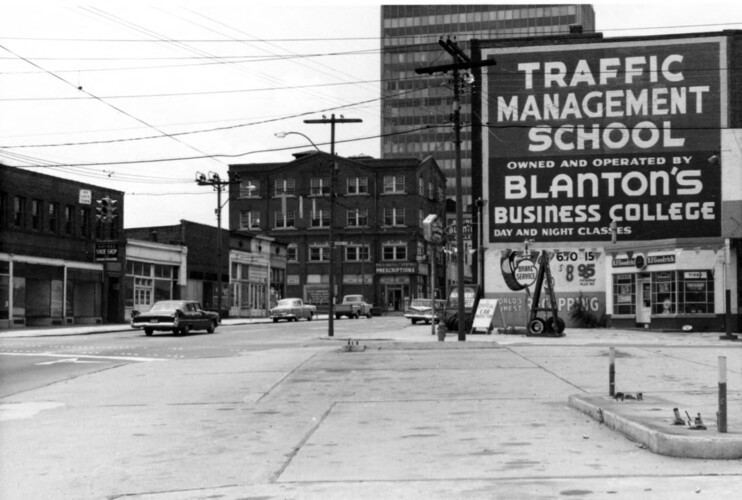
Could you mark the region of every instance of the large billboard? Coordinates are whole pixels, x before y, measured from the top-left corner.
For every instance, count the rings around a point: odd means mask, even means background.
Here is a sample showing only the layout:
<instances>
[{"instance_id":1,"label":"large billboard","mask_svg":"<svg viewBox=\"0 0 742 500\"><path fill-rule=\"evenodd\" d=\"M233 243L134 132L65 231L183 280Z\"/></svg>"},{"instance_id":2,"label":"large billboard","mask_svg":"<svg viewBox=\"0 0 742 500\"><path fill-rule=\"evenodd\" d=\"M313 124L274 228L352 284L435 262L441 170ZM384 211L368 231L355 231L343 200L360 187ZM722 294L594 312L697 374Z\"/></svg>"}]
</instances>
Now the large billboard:
<instances>
[{"instance_id":1,"label":"large billboard","mask_svg":"<svg viewBox=\"0 0 742 500\"><path fill-rule=\"evenodd\" d=\"M676 39L482 49L482 59L494 58L497 65L487 68L483 77L483 179L486 190L490 243L522 243L526 238L541 242L611 241L611 221L618 241L692 237L719 237L721 229L721 165L708 160L720 150L720 129L726 126L722 102L726 102L725 43L722 37Z\"/></svg>"}]
</instances>

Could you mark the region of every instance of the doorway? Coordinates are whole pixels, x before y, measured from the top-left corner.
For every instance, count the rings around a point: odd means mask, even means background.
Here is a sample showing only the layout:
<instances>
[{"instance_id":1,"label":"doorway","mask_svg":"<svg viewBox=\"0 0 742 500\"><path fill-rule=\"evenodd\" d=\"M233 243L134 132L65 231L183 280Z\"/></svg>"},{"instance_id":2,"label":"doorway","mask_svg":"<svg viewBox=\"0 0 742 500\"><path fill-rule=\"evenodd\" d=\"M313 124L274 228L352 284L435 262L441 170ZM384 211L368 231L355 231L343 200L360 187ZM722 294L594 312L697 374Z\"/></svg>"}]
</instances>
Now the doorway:
<instances>
[{"instance_id":1,"label":"doorway","mask_svg":"<svg viewBox=\"0 0 742 500\"><path fill-rule=\"evenodd\" d=\"M651 281L647 276L646 278L637 278L637 296L636 323L649 325L651 319L652 302L651 293Z\"/></svg>"},{"instance_id":2,"label":"doorway","mask_svg":"<svg viewBox=\"0 0 742 500\"><path fill-rule=\"evenodd\" d=\"M387 285L385 297L386 297L386 307L387 311L403 311L403 286L391 286Z\"/></svg>"}]
</instances>

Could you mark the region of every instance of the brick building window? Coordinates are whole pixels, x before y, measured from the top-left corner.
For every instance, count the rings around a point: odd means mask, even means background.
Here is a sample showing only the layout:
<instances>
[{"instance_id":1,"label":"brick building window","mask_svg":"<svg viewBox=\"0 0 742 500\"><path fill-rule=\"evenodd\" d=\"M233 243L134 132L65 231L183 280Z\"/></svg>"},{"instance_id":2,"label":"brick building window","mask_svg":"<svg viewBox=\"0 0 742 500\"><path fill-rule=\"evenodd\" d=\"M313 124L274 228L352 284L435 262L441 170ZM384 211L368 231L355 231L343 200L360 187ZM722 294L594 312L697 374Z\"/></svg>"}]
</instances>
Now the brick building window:
<instances>
[{"instance_id":1,"label":"brick building window","mask_svg":"<svg viewBox=\"0 0 742 500\"><path fill-rule=\"evenodd\" d=\"M285 194L287 196L295 196L295 179L276 179L274 183L274 196L281 196Z\"/></svg>"},{"instance_id":2,"label":"brick building window","mask_svg":"<svg viewBox=\"0 0 742 500\"><path fill-rule=\"evenodd\" d=\"M384 244L382 247L382 260L387 261L394 261L407 260L407 245L399 243L392 243L390 244Z\"/></svg>"},{"instance_id":3,"label":"brick building window","mask_svg":"<svg viewBox=\"0 0 742 500\"><path fill-rule=\"evenodd\" d=\"M352 195L368 194L368 177L353 177L347 179L347 194Z\"/></svg>"},{"instance_id":4,"label":"brick building window","mask_svg":"<svg viewBox=\"0 0 742 500\"><path fill-rule=\"evenodd\" d=\"M73 233L74 221L74 206L67 205L65 208L64 217L64 230L65 234L71 235Z\"/></svg>"},{"instance_id":5,"label":"brick building window","mask_svg":"<svg viewBox=\"0 0 742 500\"><path fill-rule=\"evenodd\" d=\"M240 230L247 230L260 229L260 216L258 211L240 211Z\"/></svg>"},{"instance_id":6,"label":"brick building window","mask_svg":"<svg viewBox=\"0 0 742 500\"><path fill-rule=\"evenodd\" d=\"M14 197L13 218L13 224L15 227L22 228L24 224L25 216L26 205L26 201L24 197L16 196Z\"/></svg>"},{"instance_id":7,"label":"brick building window","mask_svg":"<svg viewBox=\"0 0 742 500\"><path fill-rule=\"evenodd\" d=\"M364 227L368 225L368 209L348 209L347 212L347 226L352 227Z\"/></svg>"},{"instance_id":8,"label":"brick building window","mask_svg":"<svg viewBox=\"0 0 742 500\"><path fill-rule=\"evenodd\" d=\"M309 260L312 262L329 262L329 252L330 250L328 246L313 246L309 248Z\"/></svg>"},{"instance_id":9,"label":"brick building window","mask_svg":"<svg viewBox=\"0 0 742 500\"><path fill-rule=\"evenodd\" d=\"M330 177L324 178L310 178L310 196L329 196L330 192Z\"/></svg>"},{"instance_id":10,"label":"brick building window","mask_svg":"<svg viewBox=\"0 0 742 500\"><path fill-rule=\"evenodd\" d=\"M48 210L47 227L50 232L58 232L59 216L59 203L50 202L48 206Z\"/></svg>"},{"instance_id":11,"label":"brick building window","mask_svg":"<svg viewBox=\"0 0 742 500\"><path fill-rule=\"evenodd\" d=\"M345 261L370 261L370 250L368 245L348 245L345 249Z\"/></svg>"},{"instance_id":12,"label":"brick building window","mask_svg":"<svg viewBox=\"0 0 742 500\"><path fill-rule=\"evenodd\" d=\"M320 228L318 227L324 228L329 227L330 223L330 217L329 210L320 210L322 209L312 212L311 223L311 227Z\"/></svg>"},{"instance_id":13,"label":"brick building window","mask_svg":"<svg viewBox=\"0 0 742 500\"><path fill-rule=\"evenodd\" d=\"M296 244L291 244L287 246L287 261L290 262L297 262L298 260L298 249Z\"/></svg>"},{"instance_id":14,"label":"brick building window","mask_svg":"<svg viewBox=\"0 0 742 500\"><path fill-rule=\"evenodd\" d=\"M256 180L251 179L247 180L240 181L240 185L239 198L259 198L259 191L260 183Z\"/></svg>"},{"instance_id":15,"label":"brick building window","mask_svg":"<svg viewBox=\"0 0 742 500\"><path fill-rule=\"evenodd\" d=\"M405 208L399 208L393 207L391 208L384 208L384 225L389 226L405 226Z\"/></svg>"},{"instance_id":16,"label":"brick building window","mask_svg":"<svg viewBox=\"0 0 742 500\"><path fill-rule=\"evenodd\" d=\"M405 190L405 179L403 175L398 176L384 176L383 181L383 194L404 194Z\"/></svg>"},{"instance_id":17,"label":"brick building window","mask_svg":"<svg viewBox=\"0 0 742 500\"><path fill-rule=\"evenodd\" d=\"M79 214L80 220L79 219L80 228L80 232L81 236L85 237L89 237L91 232L91 216L90 218L91 213L89 208L80 208Z\"/></svg>"},{"instance_id":18,"label":"brick building window","mask_svg":"<svg viewBox=\"0 0 742 500\"><path fill-rule=\"evenodd\" d=\"M274 213L275 223L275 229L295 228L295 212L291 211L283 212L278 211Z\"/></svg>"},{"instance_id":19,"label":"brick building window","mask_svg":"<svg viewBox=\"0 0 742 500\"><path fill-rule=\"evenodd\" d=\"M42 201L38 199L32 199L31 206L31 228L37 231L41 229L42 217Z\"/></svg>"}]
</instances>

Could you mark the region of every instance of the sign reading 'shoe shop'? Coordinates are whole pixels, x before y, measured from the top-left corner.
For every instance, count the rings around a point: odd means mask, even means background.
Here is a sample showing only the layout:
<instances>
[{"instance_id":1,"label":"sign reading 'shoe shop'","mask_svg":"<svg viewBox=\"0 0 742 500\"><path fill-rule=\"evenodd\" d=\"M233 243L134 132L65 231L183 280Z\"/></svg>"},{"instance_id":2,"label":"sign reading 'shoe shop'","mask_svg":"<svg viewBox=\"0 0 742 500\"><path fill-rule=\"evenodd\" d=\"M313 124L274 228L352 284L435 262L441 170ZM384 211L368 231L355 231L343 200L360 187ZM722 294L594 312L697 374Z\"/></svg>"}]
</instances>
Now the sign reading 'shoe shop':
<instances>
[{"instance_id":1,"label":"sign reading 'shoe shop'","mask_svg":"<svg viewBox=\"0 0 742 500\"><path fill-rule=\"evenodd\" d=\"M652 240L666 238L719 236L721 228L721 166L708 161L720 148L720 129L726 126L722 104L726 99L726 40L718 37L482 49L482 57L498 61L482 77L487 98L482 119L495 133L483 134L484 181L489 190L489 242L522 242L526 237L542 241L590 241L611 240L610 222L616 220L618 240Z\"/></svg>"}]
</instances>

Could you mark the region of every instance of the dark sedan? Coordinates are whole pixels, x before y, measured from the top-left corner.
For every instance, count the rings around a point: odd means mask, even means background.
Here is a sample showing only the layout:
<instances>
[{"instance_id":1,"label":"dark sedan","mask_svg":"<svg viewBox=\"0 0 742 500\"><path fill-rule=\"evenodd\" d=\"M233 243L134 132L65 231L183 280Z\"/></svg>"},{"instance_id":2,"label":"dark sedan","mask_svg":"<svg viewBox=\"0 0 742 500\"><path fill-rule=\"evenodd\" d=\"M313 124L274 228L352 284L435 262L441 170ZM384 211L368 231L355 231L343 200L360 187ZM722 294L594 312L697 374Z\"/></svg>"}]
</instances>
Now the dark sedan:
<instances>
[{"instance_id":1,"label":"dark sedan","mask_svg":"<svg viewBox=\"0 0 742 500\"><path fill-rule=\"evenodd\" d=\"M213 333L219 321L218 313L204 310L198 301L182 300L157 301L146 313L133 313L131 321L132 328L143 329L146 335L150 336L155 331L170 331L177 335L186 335L192 330L205 330L209 333Z\"/></svg>"}]
</instances>

